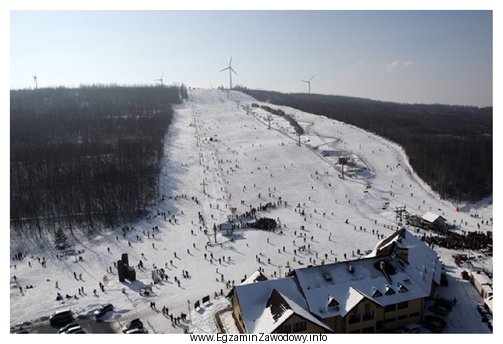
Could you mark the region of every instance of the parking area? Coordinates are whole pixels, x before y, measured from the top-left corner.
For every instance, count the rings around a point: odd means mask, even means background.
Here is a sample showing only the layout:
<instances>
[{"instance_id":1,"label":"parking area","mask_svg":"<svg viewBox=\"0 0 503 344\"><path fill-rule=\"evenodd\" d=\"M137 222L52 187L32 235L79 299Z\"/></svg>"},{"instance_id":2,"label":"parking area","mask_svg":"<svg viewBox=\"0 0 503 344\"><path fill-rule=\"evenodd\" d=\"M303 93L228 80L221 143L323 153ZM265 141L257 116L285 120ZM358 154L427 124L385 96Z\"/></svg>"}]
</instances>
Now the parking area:
<instances>
[{"instance_id":1,"label":"parking area","mask_svg":"<svg viewBox=\"0 0 503 344\"><path fill-rule=\"evenodd\" d=\"M102 322L98 322L93 319L76 319L75 322L80 325L85 333L121 333L120 326L119 322L112 322L106 321ZM50 325L48 321L38 323L34 324L20 328L19 327L11 329L11 333L27 333L23 331L26 331L29 333L37 333L58 334L59 329Z\"/></svg>"}]
</instances>

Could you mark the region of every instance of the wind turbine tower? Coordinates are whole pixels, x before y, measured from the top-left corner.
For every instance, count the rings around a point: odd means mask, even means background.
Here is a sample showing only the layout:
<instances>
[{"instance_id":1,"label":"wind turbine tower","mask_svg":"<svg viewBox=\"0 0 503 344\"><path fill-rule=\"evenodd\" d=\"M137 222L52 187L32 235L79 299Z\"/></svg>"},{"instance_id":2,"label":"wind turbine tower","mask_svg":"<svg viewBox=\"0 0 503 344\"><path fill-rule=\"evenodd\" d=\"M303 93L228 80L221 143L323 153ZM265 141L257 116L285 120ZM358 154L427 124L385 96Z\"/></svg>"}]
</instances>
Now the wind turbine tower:
<instances>
[{"instance_id":1,"label":"wind turbine tower","mask_svg":"<svg viewBox=\"0 0 503 344\"><path fill-rule=\"evenodd\" d=\"M308 92L310 95L311 87L311 82L314 77L314 75L308 80L300 80L303 82L307 84L308 86Z\"/></svg>"},{"instance_id":2,"label":"wind turbine tower","mask_svg":"<svg viewBox=\"0 0 503 344\"><path fill-rule=\"evenodd\" d=\"M231 65L232 61L232 57L231 55L228 67L225 68L220 70L220 72L227 70L229 70L229 82L230 86L229 89L232 89L232 74L233 72L236 76L237 74L234 70Z\"/></svg>"},{"instance_id":3,"label":"wind turbine tower","mask_svg":"<svg viewBox=\"0 0 503 344\"><path fill-rule=\"evenodd\" d=\"M159 81L161 84L162 87L163 85L163 78L164 72L162 73L160 78L155 80L155 81Z\"/></svg>"},{"instance_id":4,"label":"wind turbine tower","mask_svg":"<svg viewBox=\"0 0 503 344\"><path fill-rule=\"evenodd\" d=\"M38 78L36 74L36 71L33 76L35 87L35 89L38 89Z\"/></svg>"}]
</instances>

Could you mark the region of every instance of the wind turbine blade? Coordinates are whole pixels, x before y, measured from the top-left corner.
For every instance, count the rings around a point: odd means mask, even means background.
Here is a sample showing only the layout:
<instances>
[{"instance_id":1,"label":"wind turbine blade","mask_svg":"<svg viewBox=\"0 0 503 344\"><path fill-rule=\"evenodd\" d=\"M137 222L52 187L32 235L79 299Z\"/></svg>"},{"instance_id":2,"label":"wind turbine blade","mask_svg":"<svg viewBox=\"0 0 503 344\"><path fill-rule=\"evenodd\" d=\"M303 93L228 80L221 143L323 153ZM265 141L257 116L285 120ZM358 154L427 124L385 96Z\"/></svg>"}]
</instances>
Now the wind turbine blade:
<instances>
[{"instance_id":1,"label":"wind turbine blade","mask_svg":"<svg viewBox=\"0 0 503 344\"><path fill-rule=\"evenodd\" d=\"M232 57L231 55L229 63L229 68L231 65L232 61Z\"/></svg>"},{"instance_id":2,"label":"wind turbine blade","mask_svg":"<svg viewBox=\"0 0 503 344\"><path fill-rule=\"evenodd\" d=\"M236 75L237 75L237 74L232 67L229 67L232 72Z\"/></svg>"},{"instance_id":3,"label":"wind turbine blade","mask_svg":"<svg viewBox=\"0 0 503 344\"><path fill-rule=\"evenodd\" d=\"M227 67L225 68L220 70L220 72L224 71L229 69L231 67Z\"/></svg>"},{"instance_id":4,"label":"wind turbine blade","mask_svg":"<svg viewBox=\"0 0 503 344\"><path fill-rule=\"evenodd\" d=\"M309 81L314 80L312 79L316 76L313 75L309 80Z\"/></svg>"}]
</instances>

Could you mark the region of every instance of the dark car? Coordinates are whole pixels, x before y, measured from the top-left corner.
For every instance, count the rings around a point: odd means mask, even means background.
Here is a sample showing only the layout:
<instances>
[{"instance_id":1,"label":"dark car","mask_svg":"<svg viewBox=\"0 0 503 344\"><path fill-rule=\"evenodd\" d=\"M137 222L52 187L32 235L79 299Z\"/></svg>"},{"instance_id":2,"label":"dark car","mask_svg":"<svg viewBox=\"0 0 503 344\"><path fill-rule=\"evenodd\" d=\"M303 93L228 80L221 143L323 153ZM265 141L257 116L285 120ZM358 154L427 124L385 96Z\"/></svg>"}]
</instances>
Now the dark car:
<instances>
[{"instance_id":1,"label":"dark car","mask_svg":"<svg viewBox=\"0 0 503 344\"><path fill-rule=\"evenodd\" d=\"M445 320L439 317L430 315L426 315L422 323L423 326L428 329L434 333L438 333L442 332L445 328L447 324L446 324Z\"/></svg>"},{"instance_id":2,"label":"dark car","mask_svg":"<svg viewBox=\"0 0 503 344\"><path fill-rule=\"evenodd\" d=\"M441 286L448 286L448 282L447 275L445 271L442 271L441 276Z\"/></svg>"},{"instance_id":3,"label":"dark car","mask_svg":"<svg viewBox=\"0 0 503 344\"><path fill-rule=\"evenodd\" d=\"M435 300L435 304L436 306L440 306L447 309L447 310L451 311L455 303L455 301L454 299L438 298L436 299Z\"/></svg>"},{"instance_id":4,"label":"dark car","mask_svg":"<svg viewBox=\"0 0 503 344\"><path fill-rule=\"evenodd\" d=\"M108 312L112 310L113 310L113 305L109 303L103 305L93 313L93 314L97 320L98 319L100 318Z\"/></svg>"},{"instance_id":5,"label":"dark car","mask_svg":"<svg viewBox=\"0 0 503 344\"><path fill-rule=\"evenodd\" d=\"M126 334L146 334L149 332L146 329L142 328L133 328L123 332Z\"/></svg>"},{"instance_id":6,"label":"dark car","mask_svg":"<svg viewBox=\"0 0 503 344\"><path fill-rule=\"evenodd\" d=\"M430 307L427 309L434 313L438 315L444 316L448 315L449 311L448 309L440 305L436 304Z\"/></svg>"},{"instance_id":7,"label":"dark car","mask_svg":"<svg viewBox=\"0 0 503 344\"><path fill-rule=\"evenodd\" d=\"M67 334L81 334L85 333L80 325L75 326L68 329L63 333Z\"/></svg>"},{"instance_id":8,"label":"dark car","mask_svg":"<svg viewBox=\"0 0 503 344\"><path fill-rule=\"evenodd\" d=\"M64 326L59 329L59 333L63 333L67 331L69 329L74 327L79 326L76 322L72 322Z\"/></svg>"},{"instance_id":9,"label":"dark car","mask_svg":"<svg viewBox=\"0 0 503 344\"><path fill-rule=\"evenodd\" d=\"M140 319L136 318L137 319L134 319L128 323L123 327L123 331L124 333L129 330L137 328L139 329L143 329L143 324Z\"/></svg>"},{"instance_id":10,"label":"dark car","mask_svg":"<svg viewBox=\"0 0 503 344\"><path fill-rule=\"evenodd\" d=\"M51 325L51 326L58 327L58 328L74 321L74 318L72 313L71 310L60 310L62 311L57 311L50 316L49 321Z\"/></svg>"}]
</instances>

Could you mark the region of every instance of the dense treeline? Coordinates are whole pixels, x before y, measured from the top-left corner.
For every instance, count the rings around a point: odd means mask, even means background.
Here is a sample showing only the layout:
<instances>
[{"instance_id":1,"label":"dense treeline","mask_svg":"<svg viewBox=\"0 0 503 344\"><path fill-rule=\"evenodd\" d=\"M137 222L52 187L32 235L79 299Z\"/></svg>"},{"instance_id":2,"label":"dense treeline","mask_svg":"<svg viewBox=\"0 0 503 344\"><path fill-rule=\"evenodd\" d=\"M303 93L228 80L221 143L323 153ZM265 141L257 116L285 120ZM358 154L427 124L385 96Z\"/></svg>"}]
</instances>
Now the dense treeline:
<instances>
[{"instance_id":1,"label":"dense treeline","mask_svg":"<svg viewBox=\"0 0 503 344\"><path fill-rule=\"evenodd\" d=\"M11 115L10 177L11 195L11 223L13 228L36 228L40 231L45 227L70 226L85 223L91 226L100 223L111 225L136 216L158 199L158 181L163 153L163 139L171 120L173 112L172 105L179 103L188 96L184 85L180 87L149 87L91 86L76 88L49 88L33 90L13 90L10 95Z\"/></svg>"},{"instance_id":2,"label":"dense treeline","mask_svg":"<svg viewBox=\"0 0 503 344\"><path fill-rule=\"evenodd\" d=\"M458 200L475 201L492 194L493 147L492 142L492 107L481 108L462 106L411 104L403 104L350 97L310 94L286 94L275 92L240 89L259 100L292 107L307 112L323 115L362 128L391 140L402 146L408 155L411 164L420 177L443 197Z\"/></svg>"},{"instance_id":3,"label":"dense treeline","mask_svg":"<svg viewBox=\"0 0 503 344\"><path fill-rule=\"evenodd\" d=\"M259 107L271 113L284 118L287 120L294 129L296 133L300 135L304 134L304 132L303 128L299 125L295 119L291 117L291 116L280 109L274 109L268 106L264 105L259 105L253 102L252 107Z\"/></svg>"}]
</instances>

